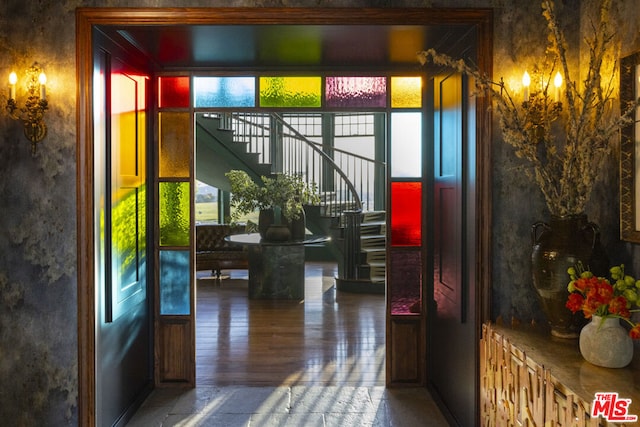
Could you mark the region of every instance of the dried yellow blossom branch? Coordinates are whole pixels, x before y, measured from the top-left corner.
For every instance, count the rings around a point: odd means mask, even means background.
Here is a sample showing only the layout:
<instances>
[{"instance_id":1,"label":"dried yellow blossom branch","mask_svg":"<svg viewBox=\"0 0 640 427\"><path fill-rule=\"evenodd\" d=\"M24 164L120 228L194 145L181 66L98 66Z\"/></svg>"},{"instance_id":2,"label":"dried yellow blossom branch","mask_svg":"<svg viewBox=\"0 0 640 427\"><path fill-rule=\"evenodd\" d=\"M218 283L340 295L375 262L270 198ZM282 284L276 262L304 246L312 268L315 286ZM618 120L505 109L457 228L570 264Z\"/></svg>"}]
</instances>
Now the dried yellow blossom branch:
<instances>
[{"instance_id":1,"label":"dried yellow blossom branch","mask_svg":"<svg viewBox=\"0 0 640 427\"><path fill-rule=\"evenodd\" d=\"M583 213L594 184L601 173L600 166L603 158L610 153L613 138L622 127L632 123L634 110L640 105L639 101L626 107L623 113L616 115L613 110L614 77L618 62L607 58L616 58L612 43L614 38L609 26L609 12L612 0L602 0L599 9L599 22L593 26L593 35L585 40L589 50L589 60L585 79L580 86L572 76L567 59L567 43L558 21L553 0L542 0L542 14L546 20L549 33L547 51L550 56L545 62L552 65L547 73L534 70L535 76L532 81L541 82L540 87L532 91L527 102L520 103L515 101L502 81L496 82L462 60L457 60L431 49L418 53L418 59L423 65L428 62L453 69L475 78L477 90L491 95L504 140L515 149L516 156L529 162L532 169L527 171L541 190L550 213L558 216ZM564 75L565 87L563 105L551 99L548 93L551 77L556 71L556 64Z\"/></svg>"}]
</instances>

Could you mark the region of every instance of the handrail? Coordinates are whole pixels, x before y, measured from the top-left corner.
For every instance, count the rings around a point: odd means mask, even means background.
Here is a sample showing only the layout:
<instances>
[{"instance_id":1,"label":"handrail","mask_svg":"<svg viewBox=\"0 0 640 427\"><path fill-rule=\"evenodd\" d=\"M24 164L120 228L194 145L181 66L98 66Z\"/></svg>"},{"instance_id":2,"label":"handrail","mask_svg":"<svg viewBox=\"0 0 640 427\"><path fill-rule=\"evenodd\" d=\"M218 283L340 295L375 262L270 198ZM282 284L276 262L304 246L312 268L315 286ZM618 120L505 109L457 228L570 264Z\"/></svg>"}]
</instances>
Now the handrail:
<instances>
[{"instance_id":1,"label":"handrail","mask_svg":"<svg viewBox=\"0 0 640 427\"><path fill-rule=\"evenodd\" d=\"M334 161L330 156L319 148L318 147L285 121L278 113L272 113L272 116L278 119L278 121L294 134L297 139L303 142L322 158L326 163L331 166L335 173L337 173L343 181L351 193L355 203L353 209L362 211L362 202L355 187L349 178L344 172Z\"/></svg>"},{"instance_id":2,"label":"handrail","mask_svg":"<svg viewBox=\"0 0 640 427\"><path fill-rule=\"evenodd\" d=\"M378 165L383 167L387 165L384 162L374 159L331 146L329 147L322 147L325 149L330 149L331 151L343 154L365 161ZM291 135L284 133L283 135L302 140L309 144L312 144L318 146L322 146L322 144L312 141L307 138L296 131L293 135ZM251 123L239 115L234 118L238 121L246 123L251 125ZM253 125L265 130L268 130L268 127L253 124ZM285 124L284 118L278 116ZM278 114L272 113L274 115Z\"/></svg>"},{"instance_id":3,"label":"handrail","mask_svg":"<svg viewBox=\"0 0 640 427\"><path fill-rule=\"evenodd\" d=\"M266 114L256 113L234 112L236 113L220 113L220 122L224 129L233 130L233 142L247 144L241 150L254 154L260 164L270 164L272 173L298 174L309 184L315 184L324 198L321 204L321 215L339 217L343 228L343 259L338 274L342 279L358 279L360 258L360 225L364 208L362 195L366 197L367 207L375 206L376 191L384 191L378 183L380 177L384 178L386 165L382 162L336 148L330 144L324 145L312 140L297 129L278 113L272 112ZM302 129L309 125L316 126L313 122L301 123ZM319 139L318 133L311 130L310 135Z\"/></svg>"},{"instance_id":4,"label":"handrail","mask_svg":"<svg viewBox=\"0 0 640 427\"><path fill-rule=\"evenodd\" d=\"M247 150L259 156L259 162L272 165L273 172L299 173L306 176L310 173L315 176L308 176L308 180L317 184L322 192L337 198L328 208L336 210L335 214L339 214L345 209L356 209L356 205L344 206L351 199L347 195L335 193L355 191L360 201L357 209L370 210L384 206L384 191L380 192L378 182L384 180L386 163L343 150L330 145L323 145L307 137L305 131L288 122L287 116L274 113L255 113L238 112L224 114L232 116L232 120L226 121L228 128L233 130L235 139L248 144ZM338 170L343 172L343 177L337 172L331 173ZM313 166L312 162L321 163ZM346 183L350 183L351 189Z\"/></svg>"}]
</instances>

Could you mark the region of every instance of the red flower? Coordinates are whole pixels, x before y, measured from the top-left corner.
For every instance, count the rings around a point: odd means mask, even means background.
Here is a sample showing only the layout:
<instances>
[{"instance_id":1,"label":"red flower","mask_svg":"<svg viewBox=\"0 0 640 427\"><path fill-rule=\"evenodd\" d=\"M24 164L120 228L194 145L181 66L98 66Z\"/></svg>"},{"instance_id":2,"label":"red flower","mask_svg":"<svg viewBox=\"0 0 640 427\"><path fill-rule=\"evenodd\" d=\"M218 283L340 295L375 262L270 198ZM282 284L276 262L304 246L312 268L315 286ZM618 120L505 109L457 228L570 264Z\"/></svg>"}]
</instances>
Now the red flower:
<instances>
[{"instance_id":1,"label":"red flower","mask_svg":"<svg viewBox=\"0 0 640 427\"><path fill-rule=\"evenodd\" d=\"M633 339L640 339L640 324L635 324L635 325L629 332L629 336Z\"/></svg>"},{"instance_id":2,"label":"red flower","mask_svg":"<svg viewBox=\"0 0 640 427\"><path fill-rule=\"evenodd\" d=\"M571 293L566 303L566 307L574 313L582 309L582 306L584 302L584 297L579 293Z\"/></svg>"},{"instance_id":3,"label":"red flower","mask_svg":"<svg viewBox=\"0 0 640 427\"><path fill-rule=\"evenodd\" d=\"M571 280L568 286L569 294L565 306L574 313L582 311L585 318L590 318L594 315L602 317L615 317L621 319L631 326L630 337L634 339L640 339L640 323L631 322L631 312L640 311L637 307L632 310L632 306L640 307L640 285L640 281L624 273L624 265L610 269L611 277L613 285L605 278L595 276L589 271L578 268L579 273L573 268L567 269Z\"/></svg>"}]
</instances>

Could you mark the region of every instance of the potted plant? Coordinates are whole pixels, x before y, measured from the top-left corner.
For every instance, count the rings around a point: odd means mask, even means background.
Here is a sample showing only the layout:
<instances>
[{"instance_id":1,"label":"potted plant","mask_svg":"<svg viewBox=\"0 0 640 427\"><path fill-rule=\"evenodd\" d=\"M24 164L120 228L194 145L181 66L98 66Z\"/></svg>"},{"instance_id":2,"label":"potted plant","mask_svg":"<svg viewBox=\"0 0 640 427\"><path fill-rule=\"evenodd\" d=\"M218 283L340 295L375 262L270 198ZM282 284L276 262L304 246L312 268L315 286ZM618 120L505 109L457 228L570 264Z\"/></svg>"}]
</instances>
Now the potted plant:
<instances>
[{"instance_id":1,"label":"potted plant","mask_svg":"<svg viewBox=\"0 0 640 427\"><path fill-rule=\"evenodd\" d=\"M533 284L550 325L552 334L559 337L576 338L583 322L564 308L565 291L564 272L578 260L589 266L596 274L606 274L608 260L600 243L598 227L586 219L585 208L595 183L602 173L601 162L611 151L613 138L621 128L631 123L637 104L622 106L622 113L615 112L613 99L616 70L615 49L609 23L610 0L601 0L599 4L599 21L593 24L594 32L586 41L589 53L588 65L583 72L584 81L574 80L567 59L567 42L557 18L553 0L542 0L542 14L547 22L548 35L547 56L536 62L544 66L523 80L523 91L517 96L510 91L502 78L498 83L466 63L441 54L432 49L420 53L418 58L423 64L430 61L437 65L448 67L473 77L479 91L491 95L494 110L497 114L504 141L515 149L515 156L525 160L529 167L525 171L538 186L544 198L551 217L549 222L537 222L532 229L532 262Z\"/></svg>"},{"instance_id":2,"label":"potted plant","mask_svg":"<svg viewBox=\"0 0 640 427\"><path fill-rule=\"evenodd\" d=\"M569 296L566 302L566 307L574 313L581 311L586 319L591 319L591 323L587 324L580 332L579 346L581 353L586 360L595 365L612 368L620 368L629 364L633 356L633 345L630 339L640 339L640 324L631 320L632 313L637 310L639 301L638 288L640 282L636 281L632 276L625 274L624 265L615 266L610 269L611 281L603 277L598 277L588 270L584 270L582 263L574 267L569 268L568 273L571 280L568 285ZM620 319L630 327L629 333L620 325Z\"/></svg>"},{"instance_id":3,"label":"potted plant","mask_svg":"<svg viewBox=\"0 0 640 427\"><path fill-rule=\"evenodd\" d=\"M245 214L258 210L262 211L258 227L265 238L269 214L273 217L271 221L275 226L282 225L288 229L293 227L294 222L304 218L304 204L317 204L320 200L316 185L306 183L301 174L293 174L279 173L271 177L262 176L260 185L253 181L245 171L239 170L232 170L225 174L230 181L232 194L231 205L235 210L234 215L236 219L239 214ZM299 232L300 224L294 232L294 238L299 239L304 238L304 221L302 221L302 237ZM289 240L284 238L280 240Z\"/></svg>"}]
</instances>

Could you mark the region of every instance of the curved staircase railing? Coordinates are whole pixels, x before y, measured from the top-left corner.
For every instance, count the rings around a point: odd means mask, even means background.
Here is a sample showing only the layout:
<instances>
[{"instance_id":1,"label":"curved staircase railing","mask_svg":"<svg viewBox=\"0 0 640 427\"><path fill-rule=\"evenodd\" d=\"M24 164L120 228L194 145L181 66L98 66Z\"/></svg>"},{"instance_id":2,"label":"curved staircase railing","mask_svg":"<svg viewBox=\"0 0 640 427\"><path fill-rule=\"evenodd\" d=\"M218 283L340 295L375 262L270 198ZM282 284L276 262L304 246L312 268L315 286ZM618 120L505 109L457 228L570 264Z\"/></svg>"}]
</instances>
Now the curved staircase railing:
<instances>
[{"instance_id":1,"label":"curved staircase railing","mask_svg":"<svg viewBox=\"0 0 640 427\"><path fill-rule=\"evenodd\" d=\"M282 172L302 174L309 183L314 182L326 199L327 209L331 209L334 215L339 215L345 210L362 210L367 211L376 209L376 179L384 183L385 163L312 140L306 134L309 126L301 131L287 121L287 116L274 113L265 114L247 113L228 113L225 122L233 132L239 142L247 143L247 152L256 153L263 164L270 164L272 173Z\"/></svg>"},{"instance_id":2,"label":"curved staircase railing","mask_svg":"<svg viewBox=\"0 0 640 427\"><path fill-rule=\"evenodd\" d=\"M219 118L219 129L233 131L233 144L239 144L242 152L251 153L261 165L270 165L271 173L299 174L308 184L316 185L321 195L320 215L335 219L343 230L342 237L343 261L339 273L342 279L358 280L361 250L360 229L363 212L375 209L375 201L376 181L385 176L385 164L354 153L347 152L314 140L313 130L309 131L310 124L299 124L295 118L273 112L265 113L229 112L231 113L215 113L208 116ZM293 125L287 121L287 117L293 121ZM303 132L311 134L308 138ZM299 125L301 130L295 128ZM320 139L316 133L316 139Z\"/></svg>"}]
</instances>

